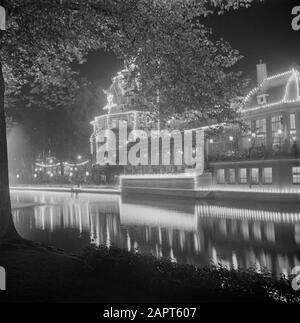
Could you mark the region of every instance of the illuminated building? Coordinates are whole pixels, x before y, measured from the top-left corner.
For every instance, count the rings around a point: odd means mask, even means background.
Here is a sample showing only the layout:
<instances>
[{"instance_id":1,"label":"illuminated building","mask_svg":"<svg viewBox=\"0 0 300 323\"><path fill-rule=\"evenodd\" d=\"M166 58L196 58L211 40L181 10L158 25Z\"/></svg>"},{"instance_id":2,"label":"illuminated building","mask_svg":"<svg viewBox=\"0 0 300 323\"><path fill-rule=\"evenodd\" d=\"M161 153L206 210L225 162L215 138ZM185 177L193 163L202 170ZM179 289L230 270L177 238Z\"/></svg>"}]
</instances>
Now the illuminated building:
<instances>
[{"instance_id":1,"label":"illuminated building","mask_svg":"<svg viewBox=\"0 0 300 323\"><path fill-rule=\"evenodd\" d=\"M108 134L107 137L107 150L115 154L116 163L117 165L111 165L108 154L103 158L99 152L99 147L104 144L99 134L100 132L108 130L112 131L117 136L117 147L119 147L118 131L120 122L126 123L128 133L137 130L143 130L147 131L151 130L158 129L158 115L155 111L155 109L150 112L142 110L143 109L137 110L142 106L146 106L145 101L141 102L138 96L133 92L133 88L130 84L129 79L129 74L128 70L122 70L112 79L112 83L109 89L103 92L107 95L107 105L102 109L107 111L107 113L96 117L91 123L93 127L93 132L90 138L90 148L95 171L98 173L99 177L104 177L104 182L113 180L121 173L128 171L127 167L118 166L118 151L115 144L112 143ZM126 142L127 148L129 148L130 143Z\"/></svg>"},{"instance_id":2,"label":"illuminated building","mask_svg":"<svg viewBox=\"0 0 300 323\"><path fill-rule=\"evenodd\" d=\"M243 186L247 185L255 187L262 185L266 187L274 186L280 189L293 188L300 183L300 161L299 157L300 123L300 72L294 69L268 77L266 64L259 63L257 67L257 86L246 95L243 108L239 111L247 127L242 131L237 127L226 130L224 134L218 138L211 138L207 143L210 165L213 175L214 184L221 186L230 184Z\"/></svg>"}]
</instances>

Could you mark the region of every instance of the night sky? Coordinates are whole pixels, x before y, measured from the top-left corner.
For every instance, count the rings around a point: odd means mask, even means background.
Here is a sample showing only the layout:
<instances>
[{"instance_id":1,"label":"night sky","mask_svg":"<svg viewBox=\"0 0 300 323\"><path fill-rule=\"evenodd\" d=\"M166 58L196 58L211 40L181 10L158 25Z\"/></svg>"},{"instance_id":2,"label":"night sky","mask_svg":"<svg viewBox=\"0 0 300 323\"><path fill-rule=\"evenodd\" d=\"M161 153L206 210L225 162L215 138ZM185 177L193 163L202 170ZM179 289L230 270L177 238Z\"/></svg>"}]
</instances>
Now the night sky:
<instances>
[{"instance_id":1,"label":"night sky","mask_svg":"<svg viewBox=\"0 0 300 323\"><path fill-rule=\"evenodd\" d=\"M300 0L265 0L262 2L256 0L254 5L250 8L246 9L243 8L236 11L232 11L221 16L217 15L208 19L205 23L212 28L213 32L216 37L221 37L230 42L233 48L238 49L244 57L237 65L236 68L243 71L246 77L255 80L255 66L261 58L267 65L269 74L273 74L287 70L292 66L300 67L300 31L293 31L291 27L292 16L291 11L293 7L300 4ZM111 78L116 72L122 68L122 62L116 59L113 54L100 52L89 55L88 62L81 67L82 74L86 76L91 80L97 80L105 88L109 86Z\"/></svg>"}]
</instances>

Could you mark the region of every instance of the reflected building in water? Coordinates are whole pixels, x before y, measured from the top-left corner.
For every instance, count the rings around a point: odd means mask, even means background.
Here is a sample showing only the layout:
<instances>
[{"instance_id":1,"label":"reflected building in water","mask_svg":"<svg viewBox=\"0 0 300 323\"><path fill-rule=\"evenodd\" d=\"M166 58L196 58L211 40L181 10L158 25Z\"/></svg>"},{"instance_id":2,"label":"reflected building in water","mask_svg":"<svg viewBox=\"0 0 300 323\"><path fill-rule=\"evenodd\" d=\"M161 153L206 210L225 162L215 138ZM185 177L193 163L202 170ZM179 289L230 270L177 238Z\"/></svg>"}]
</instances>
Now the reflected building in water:
<instances>
[{"instance_id":1,"label":"reflected building in water","mask_svg":"<svg viewBox=\"0 0 300 323\"><path fill-rule=\"evenodd\" d=\"M261 204L244 205L239 207L228 202L201 202L189 200L135 198L127 196L120 196L83 194L76 197L60 193L13 193L13 199L21 203L34 202L37 206L15 210L13 214L17 229L23 237L50 244L72 251L76 250L91 243L98 245L115 246L138 252L152 254L157 257L167 258L177 262L204 266L212 262L235 268L247 268L255 265L258 269L265 267L277 274L282 272L288 274L291 268L300 264L300 210L292 207Z\"/></svg>"}]
</instances>

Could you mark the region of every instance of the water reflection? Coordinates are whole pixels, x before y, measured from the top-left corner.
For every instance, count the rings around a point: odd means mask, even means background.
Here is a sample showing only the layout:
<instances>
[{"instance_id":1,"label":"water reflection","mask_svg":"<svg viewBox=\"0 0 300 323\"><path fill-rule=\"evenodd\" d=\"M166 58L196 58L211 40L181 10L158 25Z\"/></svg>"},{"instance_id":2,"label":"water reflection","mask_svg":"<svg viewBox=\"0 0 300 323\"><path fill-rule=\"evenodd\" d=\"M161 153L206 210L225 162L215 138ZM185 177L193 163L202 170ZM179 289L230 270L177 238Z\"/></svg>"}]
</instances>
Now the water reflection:
<instances>
[{"instance_id":1,"label":"water reflection","mask_svg":"<svg viewBox=\"0 0 300 323\"><path fill-rule=\"evenodd\" d=\"M90 243L98 245L103 244L107 246L115 245L132 251L136 249L143 253L150 253L158 257L164 257L183 263L206 265L211 261L236 268L255 265L259 268L266 267L277 274L281 272L288 274L291 268L300 264L300 209L289 205L276 205L218 202L183 200L163 198L135 197L108 195L82 194L74 197L67 193L33 192L13 192L12 199L15 204L28 207L17 209L12 213L17 229L23 237L50 244L70 251L74 251Z\"/></svg>"}]
</instances>

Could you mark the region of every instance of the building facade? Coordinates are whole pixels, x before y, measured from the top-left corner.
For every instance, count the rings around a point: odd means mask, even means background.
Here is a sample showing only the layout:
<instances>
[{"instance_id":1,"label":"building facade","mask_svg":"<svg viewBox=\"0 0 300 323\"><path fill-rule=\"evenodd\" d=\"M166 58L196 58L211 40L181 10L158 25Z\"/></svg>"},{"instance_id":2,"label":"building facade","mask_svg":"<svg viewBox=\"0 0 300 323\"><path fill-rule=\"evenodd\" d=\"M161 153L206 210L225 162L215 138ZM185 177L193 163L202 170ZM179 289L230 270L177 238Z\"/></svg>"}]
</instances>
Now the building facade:
<instances>
[{"instance_id":1,"label":"building facade","mask_svg":"<svg viewBox=\"0 0 300 323\"><path fill-rule=\"evenodd\" d=\"M245 98L243 107L240 112L246 126L242 131L240 127L233 127L225 131L223 135L218 138L211 138L208 143L209 167L213 174L213 183L220 187L229 185L254 186L270 186L276 189L296 189L295 185L300 184L300 161L299 157L300 125L300 74L295 68L280 74L268 76L266 65L261 63L257 65L257 86L249 92Z\"/></svg>"},{"instance_id":2,"label":"building facade","mask_svg":"<svg viewBox=\"0 0 300 323\"><path fill-rule=\"evenodd\" d=\"M119 132L119 128L122 123L126 124L127 133L143 130L147 132L151 130L157 130L159 127L159 121L158 114L153 108L150 112L145 109L138 110L137 108L146 106L146 102L141 102L137 95L132 90L132 86L130 86L129 75L128 70L122 70L112 79L112 83L109 89L103 92L107 95L107 105L102 109L108 113L96 117L91 123L93 130L90 140L90 148L95 176L98 177L98 182L117 182L117 177L121 174L133 172L133 167L119 165L119 159L118 148L120 143ZM106 131L106 149L107 151L103 157L100 147L104 145L103 135ZM132 143L125 141L126 149L129 149Z\"/></svg>"}]
</instances>

